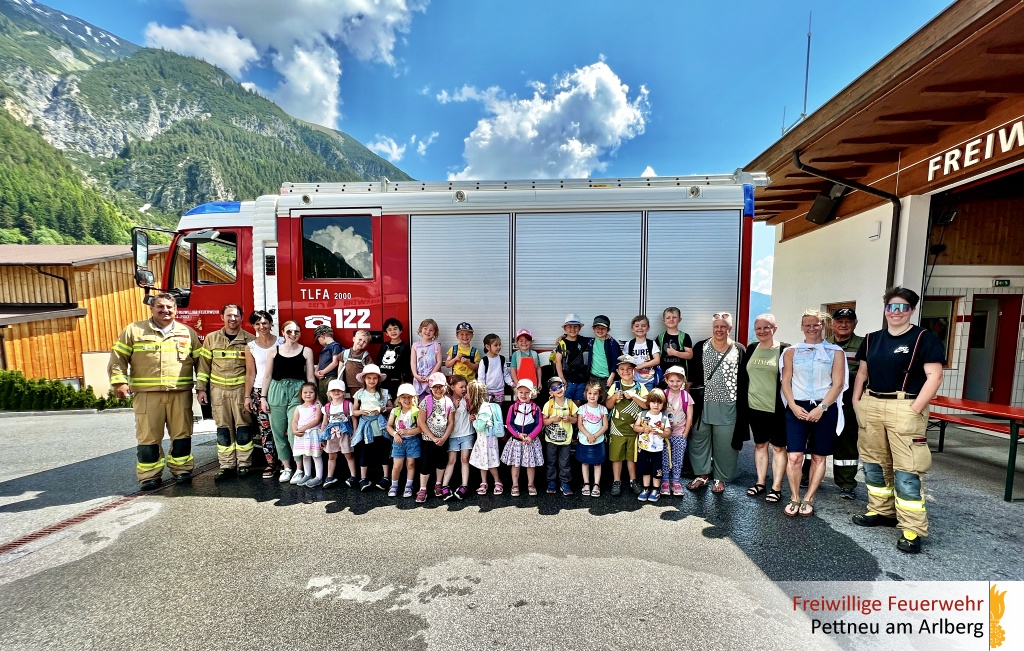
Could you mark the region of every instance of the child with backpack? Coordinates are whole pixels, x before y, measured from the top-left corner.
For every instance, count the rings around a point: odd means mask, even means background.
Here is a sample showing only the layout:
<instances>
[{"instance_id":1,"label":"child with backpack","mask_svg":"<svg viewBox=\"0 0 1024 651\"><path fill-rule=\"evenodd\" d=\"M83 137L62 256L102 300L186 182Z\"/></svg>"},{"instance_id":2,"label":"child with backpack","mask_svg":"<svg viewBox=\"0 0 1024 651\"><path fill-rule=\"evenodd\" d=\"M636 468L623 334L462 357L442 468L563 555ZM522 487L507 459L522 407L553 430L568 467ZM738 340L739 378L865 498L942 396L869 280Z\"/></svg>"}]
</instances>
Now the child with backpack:
<instances>
[{"instance_id":1,"label":"child with backpack","mask_svg":"<svg viewBox=\"0 0 1024 651\"><path fill-rule=\"evenodd\" d=\"M353 429L352 424L352 404L345 396L345 387L343 382L337 379L331 379L326 390L330 400L323 406L324 422L322 440L324 439L323 448L328 455L327 475L323 483L323 489L332 488L339 480L334 476L338 454L342 454L347 462L350 475L345 482L351 489L357 485L357 473L352 444Z\"/></svg>"},{"instance_id":2,"label":"child with backpack","mask_svg":"<svg viewBox=\"0 0 1024 651\"><path fill-rule=\"evenodd\" d=\"M668 307L663 312L663 322L666 329L654 339L661 351L660 366L664 377L670 367L677 366L681 367L684 373L688 373L688 361L693 357L692 342L690 336L684 332L680 331L679 326L681 319L681 310L677 307Z\"/></svg>"},{"instance_id":3,"label":"child with backpack","mask_svg":"<svg viewBox=\"0 0 1024 651\"><path fill-rule=\"evenodd\" d=\"M509 410L505 425L511 437L502 452L501 461L512 468L512 481L511 496L520 496L518 481L521 467L527 468L528 492L532 497L538 494L535 485L536 467L544 465L543 449L539 437L543 423L540 408L533 402L534 384L528 379L524 378L517 382L515 393L517 400Z\"/></svg>"},{"instance_id":4,"label":"child with backpack","mask_svg":"<svg viewBox=\"0 0 1024 651\"><path fill-rule=\"evenodd\" d=\"M609 428L609 413L606 407L600 403L604 388L604 382L592 379L585 387L586 403L578 408L579 436L575 453L576 458L581 464L581 471L583 482L581 495L596 498L601 494L600 486L602 465L607 457L605 449L605 435ZM593 466L594 482L592 489L590 485L590 470Z\"/></svg>"},{"instance_id":5,"label":"child with backpack","mask_svg":"<svg viewBox=\"0 0 1024 651\"><path fill-rule=\"evenodd\" d=\"M456 328L456 337L459 343L448 349L444 366L452 370L452 376L458 375L466 378L467 382L475 379L481 357L480 352L471 344L473 335L473 327L467 322L460 322Z\"/></svg>"},{"instance_id":6,"label":"child with backpack","mask_svg":"<svg viewBox=\"0 0 1024 651\"><path fill-rule=\"evenodd\" d=\"M554 494L559 483L562 494L566 496L573 495L570 484L571 474L569 462L571 445L577 418L577 404L565 397L565 384L559 377L553 377L548 383L550 398L544 406L543 411L545 455L547 459L547 494Z\"/></svg>"},{"instance_id":7,"label":"child with backpack","mask_svg":"<svg viewBox=\"0 0 1024 651\"><path fill-rule=\"evenodd\" d=\"M632 427L641 411L648 408L647 398L648 392L645 387L634 379L635 362L631 356L623 355L617 359L616 372L621 379L611 385L605 405L610 412L609 458L612 462L613 480L611 496L619 496L623 492L621 479L623 460L627 463L630 487L638 496L644 490L637 480L636 468L637 450L637 433Z\"/></svg>"},{"instance_id":8,"label":"child with backpack","mask_svg":"<svg viewBox=\"0 0 1024 651\"><path fill-rule=\"evenodd\" d=\"M595 338L589 342L590 361L589 366L590 379L601 381L605 387L611 387L616 377L616 363L622 353L621 348L617 340L610 336L610 318L604 315L598 315L594 317L592 327Z\"/></svg>"},{"instance_id":9,"label":"child with backpack","mask_svg":"<svg viewBox=\"0 0 1024 651\"><path fill-rule=\"evenodd\" d=\"M591 338L579 336L583 324L577 314L568 314L565 319L563 325L564 336L559 339L551 361L555 369L557 375L565 385L565 397L581 405L585 400L585 387L589 379L589 367L590 349L592 342Z\"/></svg>"},{"instance_id":10,"label":"child with backpack","mask_svg":"<svg viewBox=\"0 0 1024 651\"><path fill-rule=\"evenodd\" d=\"M504 401L506 382L506 358L500 354L503 345L498 334L490 333L483 339L485 354L482 358L479 366L480 374L479 379L484 383L487 393L487 398L489 402L500 404Z\"/></svg>"},{"instance_id":11,"label":"child with backpack","mask_svg":"<svg viewBox=\"0 0 1024 651\"><path fill-rule=\"evenodd\" d=\"M404 465L406 472L406 482L403 494L404 499L413 496L413 480L417 460L421 453L420 429L418 423L419 410L415 403L416 393L412 384L404 384L399 387L397 394L397 405L390 413L386 428L392 437L391 458L394 459L388 496L397 498L401 473Z\"/></svg>"},{"instance_id":12,"label":"child with backpack","mask_svg":"<svg viewBox=\"0 0 1024 651\"><path fill-rule=\"evenodd\" d=\"M635 379L649 391L655 388L661 380L660 373L660 348L656 342L646 337L650 327L650 323L646 315L638 315L631 320L631 329L635 337L627 342L624 352L632 358L636 364L635 373Z\"/></svg>"},{"instance_id":13,"label":"child with backpack","mask_svg":"<svg viewBox=\"0 0 1024 651\"><path fill-rule=\"evenodd\" d=\"M416 503L424 503L427 498L427 489L432 471L436 475L434 489L435 496L442 497L442 483L443 473L448 463L448 440L454 428L454 403L446 396L448 385L447 379L441 372L435 372L429 376L430 393L420 401L418 422L422 437L422 444L420 466L420 488L416 496Z\"/></svg>"},{"instance_id":14,"label":"child with backpack","mask_svg":"<svg viewBox=\"0 0 1024 651\"><path fill-rule=\"evenodd\" d=\"M533 338L531 333L527 328L522 328L516 334L515 339L516 349L513 353L510 362L510 371L513 384L518 387L521 379L529 380L532 386L536 387L539 383L541 363L539 356L536 352L531 350Z\"/></svg>"},{"instance_id":15,"label":"child with backpack","mask_svg":"<svg viewBox=\"0 0 1024 651\"><path fill-rule=\"evenodd\" d=\"M387 378L375 364L366 364L357 377L362 387L352 395L353 405L352 416L357 419L357 425L352 440L353 448L358 448L360 472L361 478L358 485L361 492L369 490L372 484L368 476L368 470L371 464L381 464L382 476L375 486L382 490L387 490L390 484L387 471L388 443L384 435L386 427L383 416L390 403L390 398L386 389L382 389L381 384Z\"/></svg>"},{"instance_id":16,"label":"child with backpack","mask_svg":"<svg viewBox=\"0 0 1024 651\"><path fill-rule=\"evenodd\" d=\"M665 381L668 387L665 391L666 399L666 406L671 422L671 430L666 448L662 457L662 481L660 489L661 495L671 494L675 496L683 496L681 474L684 455L693 417L693 399L685 389L686 377L685 372L681 366L672 366L665 371Z\"/></svg>"},{"instance_id":17,"label":"child with backpack","mask_svg":"<svg viewBox=\"0 0 1024 651\"><path fill-rule=\"evenodd\" d=\"M477 436L470 457L470 464L480 470L481 484L477 491L477 495L486 495L488 488L487 477L489 472L494 481L494 495L502 495L503 487L498 474L499 458L499 440L504 432L500 407L489 400L487 386L478 380L469 384L467 409Z\"/></svg>"},{"instance_id":18,"label":"child with backpack","mask_svg":"<svg viewBox=\"0 0 1024 651\"><path fill-rule=\"evenodd\" d=\"M413 385L419 397L425 397L429 392L429 376L440 371L442 363L440 345L437 340L439 332L437 321L430 319L426 319L421 322L419 329L420 340L412 344L412 351L410 364L413 375Z\"/></svg>"},{"instance_id":19,"label":"child with backpack","mask_svg":"<svg viewBox=\"0 0 1024 651\"><path fill-rule=\"evenodd\" d=\"M319 325L314 332L314 338L321 347L316 368L314 374L317 379L319 401L324 405L328 400L328 386L330 382L338 377L338 368L343 351L343 347L335 341L332 328L328 325Z\"/></svg>"},{"instance_id":20,"label":"child with backpack","mask_svg":"<svg viewBox=\"0 0 1024 651\"><path fill-rule=\"evenodd\" d=\"M453 375L450 382L453 402L455 406L454 419L454 427L448 441L448 461L445 468L442 483L441 496L446 501L454 497L460 501L464 499L468 492L470 457L471 451L474 445L474 432L469 412L467 395L468 383L466 379L459 375ZM455 465L461 462L461 484L453 491L448 484L455 474Z\"/></svg>"},{"instance_id":21,"label":"child with backpack","mask_svg":"<svg viewBox=\"0 0 1024 651\"><path fill-rule=\"evenodd\" d=\"M353 343L351 348L343 351L340 356L339 369L339 374L343 379L350 397L354 399L355 393L362 388L362 383L357 376L362 372L365 365L371 363L372 359L366 349L370 342L371 336L367 330L357 330L353 335Z\"/></svg>"}]
</instances>

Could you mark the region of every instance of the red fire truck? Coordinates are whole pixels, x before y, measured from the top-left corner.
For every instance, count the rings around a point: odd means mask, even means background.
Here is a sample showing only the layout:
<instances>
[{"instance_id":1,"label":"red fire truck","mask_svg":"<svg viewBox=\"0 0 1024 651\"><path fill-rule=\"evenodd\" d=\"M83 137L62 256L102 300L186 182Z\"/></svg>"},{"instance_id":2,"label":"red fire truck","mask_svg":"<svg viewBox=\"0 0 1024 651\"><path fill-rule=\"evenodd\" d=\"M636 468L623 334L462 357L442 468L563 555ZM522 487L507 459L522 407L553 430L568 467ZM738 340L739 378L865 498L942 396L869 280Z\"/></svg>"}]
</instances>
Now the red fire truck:
<instances>
[{"instance_id":1,"label":"red fire truck","mask_svg":"<svg viewBox=\"0 0 1024 651\"><path fill-rule=\"evenodd\" d=\"M149 236L144 228L132 232L138 283L149 290L170 291L179 301L179 319L204 335L221 327L220 308L226 303L240 303L245 313L261 308L275 314L275 326L294 319L303 329L303 342L311 345L314 326L331 324L340 342L348 347L355 329L369 330L379 342L384 319L396 317L406 325L405 334L414 341L420 320L430 317L439 322L442 346L453 344L456 323L468 321L475 327L477 347L485 334L495 332L510 346L512 333L523 326L534 332L535 350L553 346L567 312L581 315L587 325L597 313L610 316L614 337L629 338L631 317L648 313L655 333L665 306L682 308L682 328L695 340L710 334L710 313L725 311L736 314L736 338L744 339L747 315L754 186L769 184L765 174L738 172L729 175L592 180L310 183L284 183L279 194L262 196L253 201L207 203L190 210L181 218L159 283L149 268Z\"/></svg>"}]
</instances>

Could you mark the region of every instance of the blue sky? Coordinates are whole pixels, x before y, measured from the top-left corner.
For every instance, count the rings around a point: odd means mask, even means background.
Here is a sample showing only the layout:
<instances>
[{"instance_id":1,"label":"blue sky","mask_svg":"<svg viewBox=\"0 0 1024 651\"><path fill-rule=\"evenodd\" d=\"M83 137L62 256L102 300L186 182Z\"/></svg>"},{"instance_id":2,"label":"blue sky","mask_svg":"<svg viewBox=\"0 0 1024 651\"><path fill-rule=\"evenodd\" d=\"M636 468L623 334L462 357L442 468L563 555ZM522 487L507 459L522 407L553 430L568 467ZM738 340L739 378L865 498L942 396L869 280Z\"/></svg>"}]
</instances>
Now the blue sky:
<instances>
[{"instance_id":1,"label":"blue sky","mask_svg":"<svg viewBox=\"0 0 1024 651\"><path fill-rule=\"evenodd\" d=\"M517 2L393 0L52 0L46 3L141 45L163 47L209 60L278 102L293 115L343 130L389 159L417 179L640 176L649 168L659 175L725 173L743 166L780 137L784 109L791 125L802 109L808 15L814 13L808 112L815 110L949 5L949 1L919 0L845 2L800 0L782 2L608 1ZM773 231L759 226L754 243L754 289L769 290Z\"/></svg>"}]
</instances>

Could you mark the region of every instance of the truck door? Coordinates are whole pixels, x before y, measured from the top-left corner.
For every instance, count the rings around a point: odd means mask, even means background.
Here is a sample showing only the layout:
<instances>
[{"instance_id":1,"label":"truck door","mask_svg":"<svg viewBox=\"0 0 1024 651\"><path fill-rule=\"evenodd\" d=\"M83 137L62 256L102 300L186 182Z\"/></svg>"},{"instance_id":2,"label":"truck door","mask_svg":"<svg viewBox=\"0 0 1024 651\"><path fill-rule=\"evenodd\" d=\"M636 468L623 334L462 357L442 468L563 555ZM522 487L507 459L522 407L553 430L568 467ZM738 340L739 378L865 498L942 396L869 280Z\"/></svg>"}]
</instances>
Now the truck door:
<instances>
[{"instance_id":1,"label":"truck door","mask_svg":"<svg viewBox=\"0 0 1024 651\"><path fill-rule=\"evenodd\" d=\"M334 330L336 339L347 348L351 346L353 334L358 330L370 331L373 343L380 343L383 318L381 254L382 239L380 209L374 210L295 210L290 216L279 218L279 288L280 322L295 320L303 330L301 341L317 350L312 331L319 325L330 325Z\"/></svg>"},{"instance_id":2,"label":"truck door","mask_svg":"<svg viewBox=\"0 0 1024 651\"><path fill-rule=\"evenodd\" d=\"M205 238L190 240L188 233L175 237L169 258L168 287L180 296L177 320L195 329L201 338L224 326L220 313L225 304L236 304L242 307L243 315L247 315L252 309L250 289L248 305L244 300L244 294L240 277L239 251L245 249L239 246L242 229L218 229L216 238L211 239Z\"/></svg>"}]
</instances>

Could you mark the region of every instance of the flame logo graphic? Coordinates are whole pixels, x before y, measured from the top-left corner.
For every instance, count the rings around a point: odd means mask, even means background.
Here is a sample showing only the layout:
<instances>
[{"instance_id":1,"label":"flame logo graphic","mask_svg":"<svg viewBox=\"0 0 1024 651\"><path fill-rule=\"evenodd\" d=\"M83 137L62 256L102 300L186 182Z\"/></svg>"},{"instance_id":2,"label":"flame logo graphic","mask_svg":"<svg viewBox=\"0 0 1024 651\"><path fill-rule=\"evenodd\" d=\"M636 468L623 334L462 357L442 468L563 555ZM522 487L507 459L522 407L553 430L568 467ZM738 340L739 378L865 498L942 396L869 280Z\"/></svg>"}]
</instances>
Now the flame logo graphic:
<instances>
[{"instance_id":1,"label":"flame logo graphic","mask_svg":"<svg viewBox=\"0 0 1024 651\"><path fill-rule=\"evenodd\" d=\"M990 589L990 648L997 648L1001 646L1005 640L1005 632L999 623L1005 612L1005 607L1004 598L1007 591L997 592L997 585L993 584Z\"/></svg>"}]
</instances>

